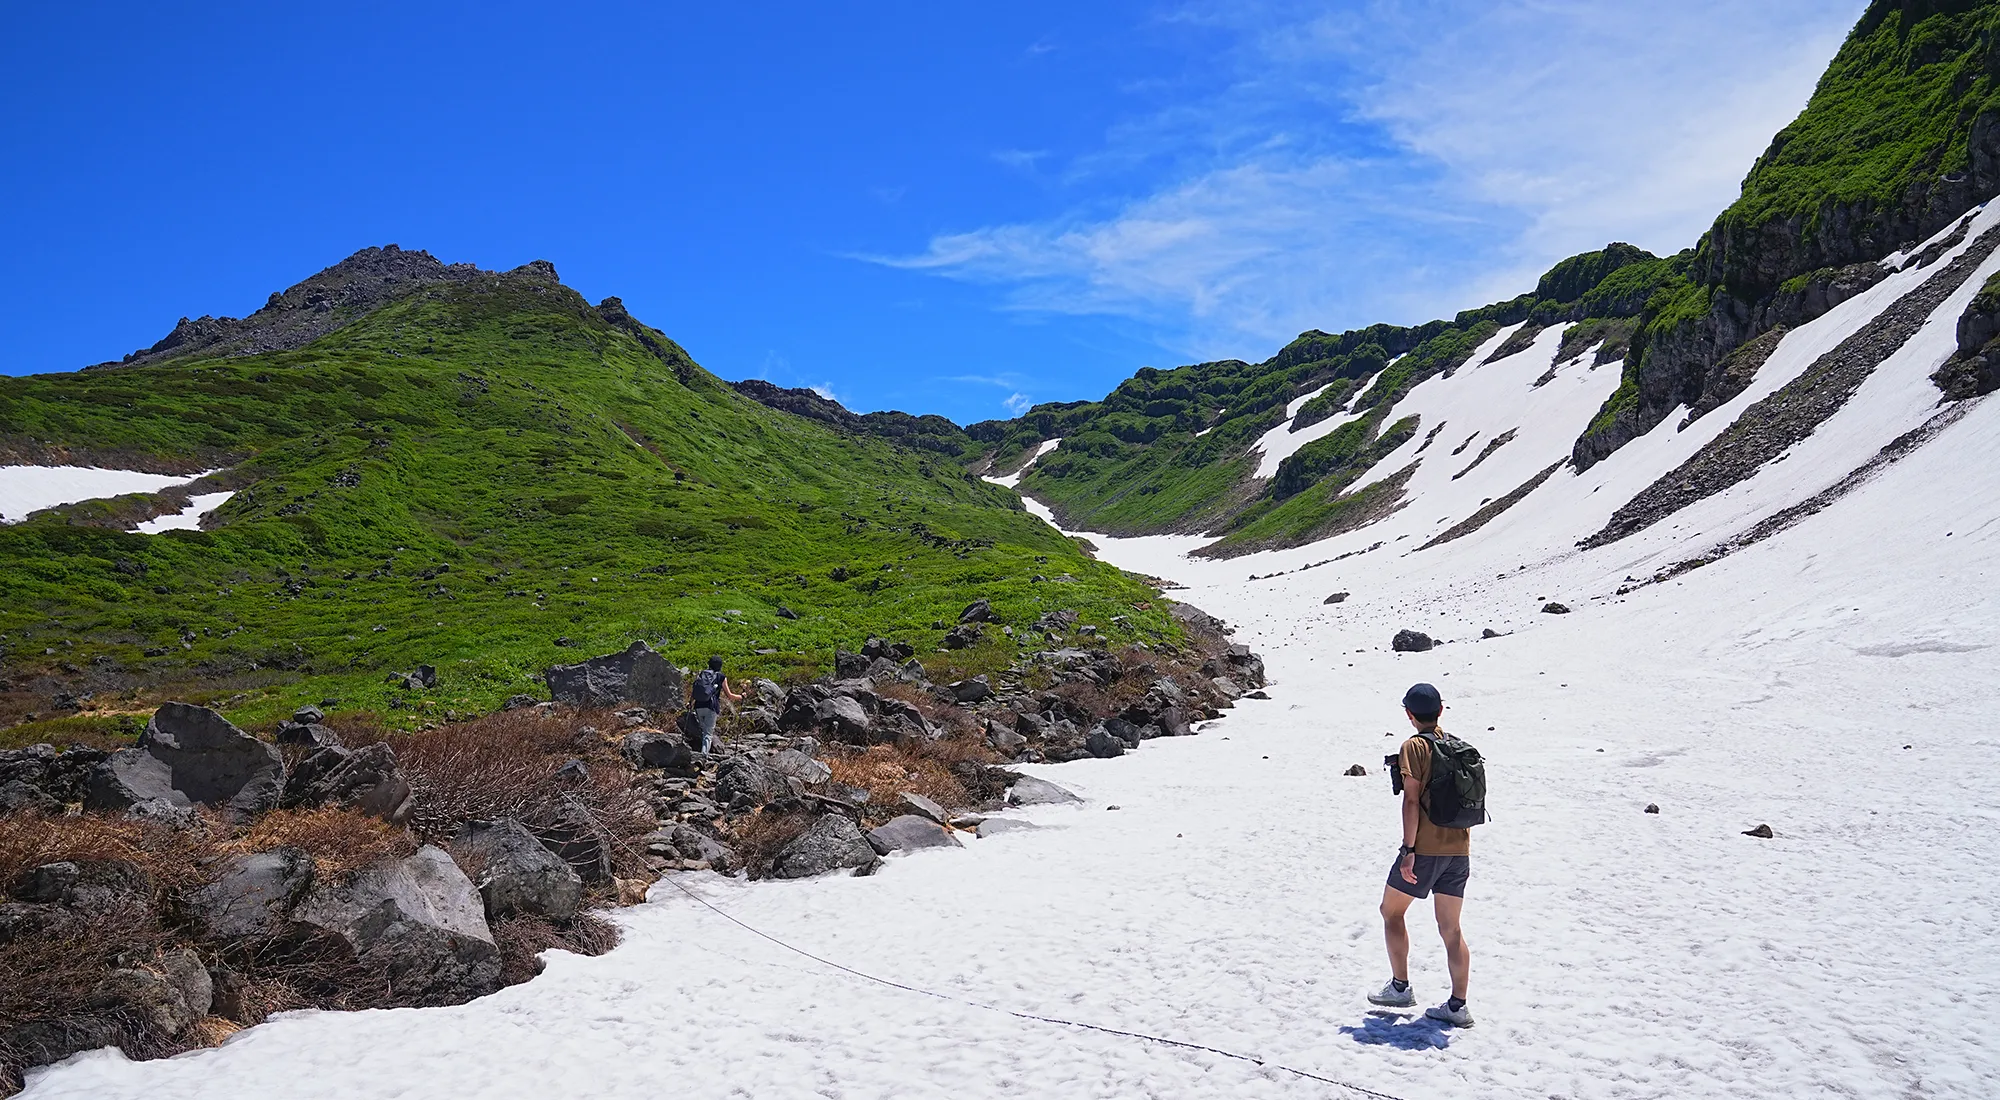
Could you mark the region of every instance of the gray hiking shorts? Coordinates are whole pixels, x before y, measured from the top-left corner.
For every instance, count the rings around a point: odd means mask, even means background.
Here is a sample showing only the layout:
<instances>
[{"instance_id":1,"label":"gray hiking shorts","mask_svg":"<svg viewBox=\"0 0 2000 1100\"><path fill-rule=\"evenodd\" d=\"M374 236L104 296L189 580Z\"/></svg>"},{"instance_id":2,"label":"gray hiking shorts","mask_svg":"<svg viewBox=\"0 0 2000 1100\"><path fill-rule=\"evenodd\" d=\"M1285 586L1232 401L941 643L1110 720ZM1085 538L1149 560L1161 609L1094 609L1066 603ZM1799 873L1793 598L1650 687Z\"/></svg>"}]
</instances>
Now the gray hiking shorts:
<instances>
[{"instance_id":1,"label":"gray hiking shorts","mask_svg":"<svg viewBox=\"0 0 2000 1100\"><path fill-rule=\"evenodd\" d=\"M1426 898L1434 891L1439 894L1463 898L1469 876L1469 857L1461 855L1453 856L1434 856L1416 855L1414 859L1414 871L1417 881L1414 885L1404 879L1400 870L1400 856L1392 863L1387 880L1387 886L1418 899Z\"/></svg>"}]
</instances>

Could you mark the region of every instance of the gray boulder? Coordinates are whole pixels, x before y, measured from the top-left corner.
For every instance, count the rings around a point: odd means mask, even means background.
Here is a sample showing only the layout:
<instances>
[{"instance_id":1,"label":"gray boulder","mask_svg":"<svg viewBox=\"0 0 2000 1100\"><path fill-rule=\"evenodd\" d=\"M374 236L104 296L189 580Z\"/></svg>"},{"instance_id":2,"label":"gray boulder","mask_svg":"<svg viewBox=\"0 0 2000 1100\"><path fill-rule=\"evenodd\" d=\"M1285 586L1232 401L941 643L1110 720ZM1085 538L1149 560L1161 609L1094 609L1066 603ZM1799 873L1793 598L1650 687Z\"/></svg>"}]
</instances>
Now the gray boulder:
<instances>
[{"instance_id":1,"label":"gray boulder","mask_svg":"<svg viewBox=\"0 0 2000 1100\"><path fill-rule=\"evenodd\" d=\"M790 793L785 776L747 755L727 758L718 769L714 792L714 800L721 805L745 808L761 805Z\"/></svg>"},{"instance_id":2,"label":"gray boulder","mask_svg":"<svg viewBox=\"0 0 2000 1100\"><path fill-rule=\"evenodd\" d=\"M1113 717L1105 720L1102 725L1105 732L1123 741L1128 749L1137 749L1146 736L1146 731L1141 727L1121 718ZM1157 730L1153 733L1157 737Z\"/></svg>"},{"instance_id":3,"label":"gray boulder","mask_svg":"<svg viewBox=\"0 0 2000 1100\"><path fill-rule=\"evenodd\" d=\"M993 610L989 600L981 597L969 605L963 610L958 620L960 624L975 623L1000 623L1000 618Z\"/></svg>"},{"instance_id":4,"label":"gray boulder","mask_svg":"<svg viewBox=\"0 0 2000 1100\"><path fill-rule=\"evenodd\" d=\"M213 1003L213 986L209 973L199 957L185 947L165 951L143 963L116 968L96 985L88 997L88 1006L95 1011L125 1017L153 1034L174 1036L207 1015Z\"/></svg>"},{"instance_id":5,"label":"gray boulder","mask_svg":"<svg viewBox=\"0 0 2000 1100\"><path fill-rule=\"evenodd\" d=\"M1074 803L1083 802L1080 797L1056 784L1030 776L1024 776L1009 787L1007 799L1011 804L1023 806Z\"/></svg>"},{"instance_id":6,"label":"gray boulder","mask_svg":"<svg viewBox=\"0 0 2000 1100\"><path fill-rule=\"evenodd\" d=\"M693 752L684 736L666 733L653 729L637 729L625 735L621 747L622 755L635 767L660 769L674 775L693 776L697 771Z\"/></svg>"},{"instance_id":7,"label":"gray boulder","mask_svg":"<svg viewBox=\"0 0 2000 1100\"><path fill-rule=\"evenodd\" d=\"M489 921L516 914L538 915L561 924L569 922L580 908L583 881L569 865L543 845L535 835L513 817L491 821L474 821L461 824L453 841L454 850L472 867L472 881L484 903L484 911Z\"/></svg>"},{"instance_id":8,"label":"gray boulder","mask_svg":"<svg viewBox=\"0 0 2000 1100\"><path fill-rule=\"evenodd\" d=\"M967 648L977 643L983 635L983 631L979 623L963 623L949 630L941 641L945 649L960 649Z\"/></svg>"},{"instance_id":9,"label":"gray boulder","mask_svg":"<svg viewBox=\"0 0 2000 1100\"><path fill-rule=\"evenodd\" d=\"M183 900L183 913L210 940L239 940L273 936L283 930L292 911L314 884L314 862L310 855L297 847L280 847L266 851L232 857L224 863L221 877L190 892Z\"/></svg>"},{"instance_id":10,"label":"gray boulder","mask_svg":"<svg viewBox=\"0 0 2000 1100\"><path fill-rule=\"evenodd\" d=\"M240 730L212 709L170 701L157 710L135 748L115 752L93 772L85 798L86 809L140 810L157 809L169 817L193 803L221 808L238 820L277 806L284 787L284 769L278 749Z\"/></svg>"},{"instance_id":11,"label":"gray boulder","mask_svg":"<svg viewBox=\"0 0 2000 1100\"><path fill-rule=\"evenodd\" d=\"M818 704L814 715L816 724L841 740L865 744L873 727L872 719L859 701L850 695L833 695Z\"/></svg>"},{"instance_id":12,"label":"gray boulder","mask_svg":"<svg viewBox=\"0 0 2000 1100\"><path fill-rule=\"evenodd\" d=\"M1031 831L1042 827L1024 820L996 816L984 818L977 827L976 836L983 839L991 836L1009 832Z\"/></svg>"},{"instance_id":13,"label":"gray boulder","mask_svg":"<svg viewBox=\"0 0 2000 1100\"><path fill-rule=\"evenodd\" d=\"M407 859L368 867L344 884L323 884L310 892L293 917L342 938L360 961L387 974L397 1003L412 1005L456 1004L492 991L499 985L500 960L478 890L444 850L427 844Z\"/></svg>"},{"instance_id":14,"label":"gray boulder","mask_svg":"<svg viewBox=\"0 0 2000 1100\"><path fill-rule=\"evenodd\" d=\"M1392 647L1395 652L1427 652L1435 646L1434 640L1426 634L1415 630L1405 629L1397 632L1392 641Z\"/></svg>"},{"instance_id":15,"label":"gray boulder","mask_svg":"<svg viewBox=\"0 0 2000 1100\"><path fill-rule=\"evenodd\" d=\"M1027 740L1022 734L997 722L989 721L987 725L987 744L995 751L1010 760L1026 748Z\"/></svg>"},{"instance_id":16,"label":"gray boulder","mask_svg":"<svg viewBox=\"0 0 2000 1100\"><path fill-rule=\"evenodd\" d=\"M1226 698L1232 700L1241 697L1244 693L1244 689L1232 679L1228 677L1214 677L1211 681L1216 690Z\"/></svg>"},{"instance_id":17,"label":"gray boulder","mask_svg":"<svg viewBox=\"0 0 2000 1100\"><path fill-rule=\"evenodd\" d=\"M288 720L280 723L273 737L275 743L283 745L303 745L317 748L340 745L340 739L334 730L318 722L303 723L295 720Z\"/></svg>"},{"instance_id":18,"label":"gray boulder","mask_svg":"<svg viewBox=\"0 0 2000 1100\"><path fill-rule=\"evenodd\" d=\"M911 812L941 825L950 821L950 815L941 805L925 796L912 792L900 792L898 803Z\"/></svg>"},{"instance_id":19,"label":"gray boulder","mask_svg":"<svg viewBox=\"0 0 2000 1100\"><path fill-rule=\"evenodd\" d=\"M776 877L792 879L809 877L844 868L862 869L874 866L879 857L854 821L841 812L820 815L805 832L784 847L774 864L773 873Z\"/></svg>"},{"instance_id":20,"label":"gray boulder","mask_svg":"<svg viewBox=\"0 0 2000 1100\"><path fill-rule=\"evenodd\" d=\"M1541 608L1542 613L1559 615L1571 613L1571 609L1566 605L1560 602L1550 601Z\"/></svg>"},{"instance_id":21,"label":"gray boulder","mask_svg":"<svg viewBox=\"0 0 2000 1100\"><path fill-rule=\"evenodd\" d=\"M766 768L778 774L795 780L807 787L817 787L830 780L833 773L828 765L797 749L784 749L770 756L765 763Z\"/></svg>"},{"instance_id":22,"label":"gray boulder","mask_svg":"<svg viewBox=\"0 0 2000 1100\"><path fill-rule=\"evenodd\" d=\"M636 641L624 652L594 657L577 664L551 667L545 675L553 700L582 706L605 707L627 702L656 707L678 707L683 701L684 682L681 671L641 641Z\"/></svg>"},{"instance_id":23,"label":"gray boulder","mask_svg":"<svg viewBox=\"0 0 2000 1100\"><path fill-rule=\"evenodd\" d=\"M1160 710L1157 722L1161 736L1189 736L1192 731L1186 714L1180 706L1171 706Z\"/></svg>"},{"instance_id":24,"label":"gray boulder","mask_svg":"<svg viewBox=\"0 0 2000 1100\"><path fill-rule=\"evenodd\" d=\"M960 844L951 834L950 830L925 816L906 813L870 831L865 838L875 852L885 855L895 851L904 851L935 847L956 847Z\"/></svg>"}]
</instances>

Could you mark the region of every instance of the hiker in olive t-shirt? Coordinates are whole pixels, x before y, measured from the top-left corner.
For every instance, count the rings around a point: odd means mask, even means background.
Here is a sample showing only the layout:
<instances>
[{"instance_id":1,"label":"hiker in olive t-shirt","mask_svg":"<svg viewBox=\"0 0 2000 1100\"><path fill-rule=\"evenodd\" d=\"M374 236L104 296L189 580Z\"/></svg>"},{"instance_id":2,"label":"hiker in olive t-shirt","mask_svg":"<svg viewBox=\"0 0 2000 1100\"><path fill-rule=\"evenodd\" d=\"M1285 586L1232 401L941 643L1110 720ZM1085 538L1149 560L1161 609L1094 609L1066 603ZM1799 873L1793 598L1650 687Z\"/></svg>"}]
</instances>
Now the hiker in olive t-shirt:
<instances>
[{"instance_id":1,"label":"hiker in olive t-shirt","mask_svg":"<svg viewBox=\"0 0 2000 1100\"><path fill-rule=\"evenodd\" d=\"M1431 821L1424 793L1431 775L1432 746L1425 735L1437 735L1443 703L1435 687L1421 682L1410 689L1403 701L1407 718L1418 733L1403 742L1398 758L1402 795L1402 846L1388 876L1380 907L1392 972L1391 981L1367 999L1378 1006L1412 1007L1417 999L1408 979L1409 936L1404 917L1413 901L1435 894L1434 913L1445 946L1452 986L1450 999L1427 1010L1426 1016L1462 1027L1474 1023L1466 1005L1470 957L1460 922L1469 870L1470 829L1440 828Z\"/></svg>"}]
</instances>

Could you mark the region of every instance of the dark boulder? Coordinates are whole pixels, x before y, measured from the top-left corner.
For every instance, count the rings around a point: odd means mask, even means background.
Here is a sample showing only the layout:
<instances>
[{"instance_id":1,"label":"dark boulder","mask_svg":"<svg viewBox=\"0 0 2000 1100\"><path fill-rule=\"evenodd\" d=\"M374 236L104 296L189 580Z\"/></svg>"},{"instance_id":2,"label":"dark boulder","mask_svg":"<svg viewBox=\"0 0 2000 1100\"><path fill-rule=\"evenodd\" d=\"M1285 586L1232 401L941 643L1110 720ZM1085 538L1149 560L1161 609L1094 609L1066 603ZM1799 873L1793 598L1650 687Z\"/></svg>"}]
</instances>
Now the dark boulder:
<instances>
[{"instance_id":1,"label":"dark boulder","mask_svg":"<svg viewBox=\"0 0 2000 1100\"><path fill-rule=\"evenodd\" d=\"M964 623L950 629L944 637L942 644L947 649L964 649L976 644L983 636L982 627L977 623Z\"/></svg>"},{"instance_id":2,"label":"dark boulder","mask_svg":"<svg viewBox=\"0 0 2000 1100\"><path fill-rule=\"evenodd\" d=\"M984 597L976 600L964 609L958 619L959 624L980 623L999 623L1002 619L993 611L990 601Z\"/></svg>"},{"instance_id":3,"label":"dark boulder","mask_svg":"<svg viewBox=\"0 0 2000 1100\"><path fill-rule=\"evenodd\" d=\"M344 883L324 884L312 890L294 912L294 919L338 936L362 963L387 975L397 1004L434 1005L459 1003L495 990L499 984L500 960L477 888L443 849L426 845L406 859L368 867Z\"/></svg>"},{"instance_id":4,"label":"dark boulder","mask_svg":"<svg viewBox=\"0 0 2000 1100\"><path fill-rule=\"evenodd\" d=\"M773 866L774 877L792 879L809 877L840 869L860 869L872 867L880 857L862 833L857 823L843 813L826 813L816 818L806 830L782 849Z\"/></svg>"},{"instance_id":5,"label":"dark boulder","mask_svg":"<svg viewBox=\"0 0 2000 1100\"><path fill-rule=\"evenodd\" d=\"M1329 605L1342 603L1349 598L1350 593L1343 591L1332 593L1323 600L1323 604Z\"/></svg>"},{"instance_id":6,"label":"dark boulder","mask_svg":"<svg viewBox=\"0 0 2000 1100\"><path fill-rule=\"evenodd\" d=\"M536 915L564 925L575 916L582 898L582 880L568 864L552 852L520 822L510 817L489 821L474 821L461 824L452 843L455 854L464 862L483 901L485 915L489 921L516 914Z\"/></svg>"},{"instance_id":7,"label":"dark boulder","mask_svg":"<svg viewBox=\"0 0 2000 1100\"><path fill-rule=\"evenodd\" d=\"M836 649L834 664L834 677L838 680L847 680L865 677L872 660L869 656Z\"/></svg>"},{"instance_id":8,"label":"dark boulder","mask_svg":"<svg viewBox=\"0 0 2000 1100\"><path fill-rule=\"evenodd\" d=\"M1124 740L1108 732L1102 725L1092 728L1085 738L1084 746L1089 755L1102 759L1120 756L1126 752L1128 747Z\"/></svg>"},{"instance_id":9,"label":"dark boulder","mask_svg":"<svg viewBox=\"0 0 2000 1100\"><path fill-rule=\"evenodd\" d=\"M994 693L988 677L984 675L980 675L952 683L948 688L954 700L963 704L977 703L992 697Z\"/></svg>"},{"instance_id":10,"label":"dark boulder","mask_svg":"<svg viewBox=\"0 0 2000 1100\"><path fill-rule=\"evenodd\" d=\"M1392 649L1397 652L1425 652L1433 648L1436 643L1430 636L1418 631L1405 629L1397 632L1392 641Z\"/></svg>"},{"instance_id":11,"label":"dark boulder","mask_svg":"<svg viewBox=\"0 0 2000 1100\"><path fill-rule=\"evenodd\" d=\"M1572 611L1568 606L1559 602L1551 601L1544 604L1541 609L1542 613L1559 615L1568 614Z\"/></svg>"},{"instance_id":12,"label":"dark boulder","mask_svg":"<svg viewBox=\"0 0 2000 1100\"><path fill-rule=\"evenodd\" d=\"M129 907L143 908L151 904L154 888L152 878L137 864L119 859L96 860L80 859L43 864L24 872L11 886L11 894L20 901L44 904L57 904L84 914L102 914Z\"/></svg>"},{"instance_id":13,"label":"dark boulder","mask_svg":"<svg viewBox=\"0 0 2000 1100\"><path fill-rule=\"evenodd\" d=\"M296 807L343 806L395 824L405 824L415 804L411 786L400 774L393 749L387 743L379 742L355 750L337 746L319 749L300 762L284 789L284 804Z\"/></svg>"},{"instance_id":14,"label":"dark boulder","mask_svg":"<svg viewBox=\"0 0 2000 1100\"><path fill-rule=\"evenodd\" d=\"M336 732L328 726L317 722L302 723L292 719L280 723L275 732L273 739L275 743L283 745L301 745L316 748L337 746L342 743Z\"/></svg>"},{"instance_id":15,"label":"dark boulder","mask_svg":"<svg viewBox=\"0 0 2000 1100\"><path fill-rule=\"evenodd\" d=\"M207 1015L212 1007L213 987L209 973L197 954L185 948L172 948L140 961L134 960L108 973L89 994L88 1007L98 1013L117 1015L153 1035L176 1036Z\"/></svg>"},{"instance_id":16,"label":"dark boulder","mask_svg":"<svg viewBox=\"0 0 2000 1100\"><path fill-rule=\"evenodd\" d=\"M184 915L207 939L228 941L268 938L283 932L291 913L314 884L314 862L310 855L297 847L282 847L234 857L224 862L220 877L188 893L181 904Z\"/></svg>"},{"instance_id":17,"label":"dark boulder","mask_svg":"<svg viewBox=\"0 0 2000 1100\"><path fill-rule=\"evenodd\" d=\"M541 832L544 844L571 867L585 883L598 884L609 883L613 876L612 854L616 840L586 803L573 795L562 795L553 819Z\"/></svg>"},{"instance_id":18,"label":"dark boulder","mask_svg":"<svg viewBox=\"0 0 2000 1100\"><path fill-rule=\"evenodd\" d=\"M1359 777L1368 775L1367 768L1363 765L1357 763L1349 767L1344 774L1350 777Z\"/></svg>"},{"instance_id":19,"label":"dark boulder","mask_svg":"<svg viewBox=\"0 0 2000 1100\"><path fill-rule=\"evenodd\" d=\"M621 745L622 756L635 767L661 769L673 775L691 777L696 774L694 755L685 737L652 729L636 729L626 735Z\"/></svg>"},{"instance_id":20,"label":"dark boulder","mask_svg":"<svg viewBox=\"0 0 2000 1100\"><path fill-rule=\"evenodd\" d=\"M135 748L115 752L94 770L85 798L86 809L157 811L170 818L193 803L218 807L239 820L277 806L284 787L283 761L276 747L250 736L210 709L171 701L157 710Z\"/></svg>"},{"instance_id":21,"label":"dark boulder","mask_svg":"<svg viewBox=\"0 0 2000 1100\"><path fill-rule=\"evenodd\" d=\"M1144 731L1142 727L1121 718L1113 717L1105 720L1102 728L1109 734L1123 741L1128 749L1137 749L1144 738Z\"/></svg>"},{"instance_id":22,"label":"dark boulder","mask_svg":"<svg viewBox=\"0 0 2000 1100\"><path fill-rule=\"evenodd\" d=\"M682 705L684 686L682 672L642 641L636 641L623 652L595 657L574 665L551 667L545 675L553 700L589 707L607 707L628 702L651 707L672 708Z\"/></svg>"}]
</instances>

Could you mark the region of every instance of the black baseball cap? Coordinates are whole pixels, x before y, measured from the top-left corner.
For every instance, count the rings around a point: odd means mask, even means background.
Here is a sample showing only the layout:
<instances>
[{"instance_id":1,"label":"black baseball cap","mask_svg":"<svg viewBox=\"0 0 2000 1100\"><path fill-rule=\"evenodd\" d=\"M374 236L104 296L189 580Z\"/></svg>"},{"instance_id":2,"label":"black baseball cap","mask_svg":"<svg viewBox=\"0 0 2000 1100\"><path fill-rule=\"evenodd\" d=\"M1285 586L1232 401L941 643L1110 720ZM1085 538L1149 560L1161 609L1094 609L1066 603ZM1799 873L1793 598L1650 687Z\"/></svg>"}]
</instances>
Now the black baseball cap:
<instances>
[{"instance_id":1,"label":"black baseball cap","mask_svg":"<svg viewBox=\"0 0 2000 1100\"><path fill-rule=\"evenodd\" d=\"M1428 683L1418 683L1409 688L1402 700L1403 705L1410 714L1422 721L1434 721L1440 716L1443 708L1442 698L1437 688Z\"/></svg>"}]
</instances>

